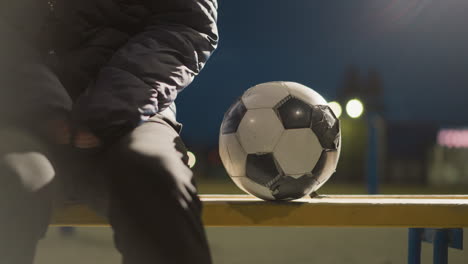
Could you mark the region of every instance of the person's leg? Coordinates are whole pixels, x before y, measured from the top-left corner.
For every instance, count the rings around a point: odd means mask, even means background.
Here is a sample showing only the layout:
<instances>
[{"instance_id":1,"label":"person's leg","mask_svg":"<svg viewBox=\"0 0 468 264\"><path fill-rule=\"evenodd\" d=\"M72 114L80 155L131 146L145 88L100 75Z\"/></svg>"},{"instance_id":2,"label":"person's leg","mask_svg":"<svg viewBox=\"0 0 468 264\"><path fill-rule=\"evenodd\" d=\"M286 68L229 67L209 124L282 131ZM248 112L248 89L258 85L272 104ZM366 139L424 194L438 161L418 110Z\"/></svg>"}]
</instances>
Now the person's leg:
<instances>
[{"instance_id":1,"label":"person's leg","mask_svg":"<svg viewBox=\"0 0 468 264\"><path fill-rule=\"evenodd\" d=\"M37 242L44 234L47 229L53 196L52 192L55 175L54 168L49 160L49 147L52 142L46 142L48 137L54 140L54 131L50 131L49 122L63 118L71 110L72 102L66 91L52 70L46 65L43 55L33 46L37 43L27 40L22 31L8 23L1 17L0 22L0 35L7 37L0 42L0 263L17 264L32 263Z\"/></svg>"},{"instance_id":2,"label":"person's leg","mask_svg":"<svg viewBox=\"0 0 468 264\"><path fill-rule=\"evenodd\" d=\"M201 203L197 195L192 172L187 165L188 158L185 147L177 132L177 124L170 123L157 116L136 129L129 135L109 149L108 164L110 168L111 194L109 218L114 232L116 246L123 256L123 264L141 264L150 263L179 264L183 263L202 264L211 264L211 257L201 218Z\"/></svg>"},{"instance_id":3,"label":"person's leg","mask_svg":"<svg viewBox=\"0 0 468 264\"><path fill-rule=\"evenodd\" d=\"M47 147L40 139L24 130L16 128L0 128L0 263L19 264L32 264L38 240L42 238L47 230L52 204L55 172L48 158Z\"/></svg>"}]
</instances>

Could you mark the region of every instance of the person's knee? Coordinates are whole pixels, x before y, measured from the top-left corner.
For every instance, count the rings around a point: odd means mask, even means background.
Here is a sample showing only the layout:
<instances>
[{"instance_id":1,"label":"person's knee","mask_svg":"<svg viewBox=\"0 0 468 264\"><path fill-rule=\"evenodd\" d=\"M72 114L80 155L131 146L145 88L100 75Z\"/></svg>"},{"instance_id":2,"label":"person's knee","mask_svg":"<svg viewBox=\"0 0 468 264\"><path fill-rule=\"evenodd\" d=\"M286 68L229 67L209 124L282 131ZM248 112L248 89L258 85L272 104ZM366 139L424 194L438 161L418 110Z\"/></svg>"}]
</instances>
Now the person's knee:
<instances>
[{"instance_id":1,"label":"person's knee","mask_svg":"<svg viewBox=\"0 0 468 264\"><path fill-rule=\"evenodd\" d=\"M135 176L138 178L143 177L150 177L151 179L163 181L172 181L176 179L182 180L184 178L191 180L193 175L191 171L183 160L182 158L182 154L173 150L148 152L140 149L129 146L121 146L117 152L110 153L115 157L112 160L112 164L127 168L132 171L137 172Z\"/></svg>"},{"instance_id":2,"label":"person's knee","mask_svg":"<svg viewBox=\"0 0 468 264\"><path fill-rule=\"evenodd\" d=\"M35 192L40 190L51 184L55 176L55 172L53 167L46 155L46 147L42 145L40 141L32 135L18 129L0 130L0 167L8 172L2 172L2 181L9 181L11 185L19 185L20 191Z\"/></svg>"},{"instance_id":3,"label":"person's knee","mask_svg":"<svg viewBox=\"0 0 468 264\"><path fill-rule=\"evenodd\" d=\"M159 197L158 199L166 200L171 199L180 203L185 207L187 203L192 202L196 196L196 189L193 180L193 174L182 158L184 154L175 149L171 149L166 151L147 151L136 148L128 144L122 144L116 151L112 151L111 156L113 156L109 165L114 167L115 175L110 176L118 178L113 182L119 182L119 184L125 184L129 189L132 185L136 189L145 192L151 192L153 197Z\"/></svg>"},{"instance_id":4,"label":"person's knee","mask_svg":"<svg viewBox=\"0 0 468 264\"><path fill-rule=\"evenodd\" d=\"M2 156L0 162L4 163L9 170L13 171L24 189L29 192L34 192L46 187L51 183L55 176L55 172L49 160L42 153L34 152L19 152L17 153L9 153Z\"/></svg>"}]
</instances>

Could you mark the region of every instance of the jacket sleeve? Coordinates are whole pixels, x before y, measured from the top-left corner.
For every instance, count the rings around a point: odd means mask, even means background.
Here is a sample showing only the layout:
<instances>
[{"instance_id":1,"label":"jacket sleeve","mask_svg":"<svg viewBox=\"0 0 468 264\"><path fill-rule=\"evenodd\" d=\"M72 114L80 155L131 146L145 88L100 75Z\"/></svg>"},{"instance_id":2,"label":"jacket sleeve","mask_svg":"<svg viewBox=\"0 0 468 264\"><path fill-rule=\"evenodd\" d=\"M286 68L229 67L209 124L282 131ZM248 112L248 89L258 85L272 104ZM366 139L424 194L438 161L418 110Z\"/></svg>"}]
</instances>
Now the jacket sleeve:
<instances>
[{"instance_id":1,"label":"jacket sleeve","mask_svg":"<svg viewBox=\"0 0 468 264\"><path fill-rule=\"evenodd\" d=\"M114 54L110 60L101 70L94 84L79 98L74 107L75 115L79 123L86 126L99 137L104 140L117 137L127 132L157 113L168 107L175 100L178 93L191 83L194 78L201 70L216 47L218 41L217 22L217 0L143 0L146 7L151 13L145 22L145 29L134 36L121 48Z\"/></svg>"}]
</instances>

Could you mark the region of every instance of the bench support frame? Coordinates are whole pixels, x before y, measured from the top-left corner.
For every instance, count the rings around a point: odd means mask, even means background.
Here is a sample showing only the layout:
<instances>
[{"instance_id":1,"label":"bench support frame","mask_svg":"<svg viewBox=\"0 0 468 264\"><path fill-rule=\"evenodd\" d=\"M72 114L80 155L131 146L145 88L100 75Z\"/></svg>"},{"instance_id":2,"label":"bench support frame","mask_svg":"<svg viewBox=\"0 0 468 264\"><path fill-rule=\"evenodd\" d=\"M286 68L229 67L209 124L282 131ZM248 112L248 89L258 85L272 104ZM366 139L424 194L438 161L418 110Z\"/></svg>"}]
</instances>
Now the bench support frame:
<instances>
[{"instance_id":1,"label":"bench support frame","mask_svg":"<svg viewBox=\"0 0 468 264\"><path fill-rule=\"evenodd\" d=\"M434 244L433 245L433 264L448 264L448 247L463 250L463 229L459 228L453 229L445 229L423 228L410 228L408 235L408 264L421 264L421 245L422 241Z\"/></svg>"}]
</instances>

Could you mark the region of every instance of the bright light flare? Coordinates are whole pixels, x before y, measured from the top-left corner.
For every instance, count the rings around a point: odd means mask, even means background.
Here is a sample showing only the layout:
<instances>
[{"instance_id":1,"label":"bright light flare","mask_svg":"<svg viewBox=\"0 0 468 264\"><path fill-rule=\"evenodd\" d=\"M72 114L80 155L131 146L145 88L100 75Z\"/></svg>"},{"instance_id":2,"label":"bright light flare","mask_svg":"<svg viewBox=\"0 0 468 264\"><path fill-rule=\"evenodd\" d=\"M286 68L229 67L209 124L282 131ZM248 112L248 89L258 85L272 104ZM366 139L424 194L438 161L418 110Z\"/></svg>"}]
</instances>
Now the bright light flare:
<instances>
[{"instance_id":1,"label":"bright light flare","mask_svg":"<svg viewBox=\"0 0 468 264\"><path fill-rule=\"evenodd\" d=\"M196 162L196 157L194 153L190 151L188 151L187 154L189 158L188 163L189 167L192 168L195 166Z\"/></svg>"},{"instance_id":2,"label":"bright light flare","mask_svg":"<svg viewBox=\"0 0 468 264\"><path fill-rule=\"evenodd\" d=\"M364 108L364 107L361 101L357 99L351 99L346 105L346 111L348 115L352 118L358 118L363 114Z\"/></svg>"},{"instance_id":3,"label":"bright light flare","mask_svg":"<svg viewBox=\"0 0 468 264\"><path fill-rule=\"evenodd\" d=\"M337 118L339 118L340 117L342 113L342 108L341 106L338 102L334 101L333 101L328 103L329 107L330 107Z\"/></svg>"}]
</instances>

